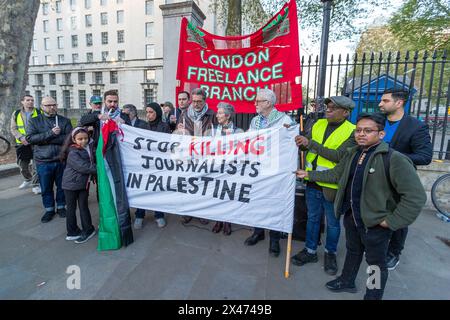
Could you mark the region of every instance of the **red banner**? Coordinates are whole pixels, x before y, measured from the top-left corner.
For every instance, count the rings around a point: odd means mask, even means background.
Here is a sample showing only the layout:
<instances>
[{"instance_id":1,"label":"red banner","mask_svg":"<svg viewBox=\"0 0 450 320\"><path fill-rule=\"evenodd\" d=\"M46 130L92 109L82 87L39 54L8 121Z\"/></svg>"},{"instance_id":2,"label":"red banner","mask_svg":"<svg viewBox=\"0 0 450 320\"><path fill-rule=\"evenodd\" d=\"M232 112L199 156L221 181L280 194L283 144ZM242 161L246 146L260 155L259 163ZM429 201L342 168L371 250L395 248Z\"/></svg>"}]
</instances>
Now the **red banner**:
<instances>
[{"instance_id":1,"label":"red banner","mask_svg":"<svg viewBox=\"0 0 450 320\"><path fill-rule=\"evenodd\" d=\"M211 34L201 28L196 27L183 18L181 26L177 76L177 96L180 91L188 91L200 87L206 89L208 96L208 106L214 110L219 102L229 102L235 107L237 113L256 113L254 102L258 89L263 88L273 89L277 96L277 110L282 111L296 110L302 106L301 76L300 66L297 10L295 0L290 0L266 25L251 35L241 36L224 37Z\"/></svg>"}]
</instances>

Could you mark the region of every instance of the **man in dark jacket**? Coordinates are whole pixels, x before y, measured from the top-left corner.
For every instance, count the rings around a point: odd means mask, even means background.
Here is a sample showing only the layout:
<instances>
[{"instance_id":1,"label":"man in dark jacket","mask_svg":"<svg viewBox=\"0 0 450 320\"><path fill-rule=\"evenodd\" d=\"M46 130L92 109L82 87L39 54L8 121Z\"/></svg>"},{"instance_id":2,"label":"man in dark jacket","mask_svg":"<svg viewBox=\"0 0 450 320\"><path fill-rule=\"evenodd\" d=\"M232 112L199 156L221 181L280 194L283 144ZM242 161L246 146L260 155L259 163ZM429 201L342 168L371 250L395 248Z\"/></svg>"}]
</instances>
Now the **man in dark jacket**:
<instances>
[{"instance_id":1,"label":"man in dark jacket","mask_svg":"<svg viewBox=\"0 0 450 320\"><path fill-rule=\"evenodd\" d=\"M184 130L187 134L192 135L199 136L203 136L207 131L212 130L213 126L217 125L217 120L214 111L208 108L206 101L207 96L205 91L201 88L197 88L192 91L192 100L191 104L186 111L181 114L177 127L178 130Z\"/></svg>"},{"instance_id":2,"label":"man in dark jacket","mask_svg":"<svg viewBox=\"0 0 450 320\"><path fill-rule=\"evenodd\" d=\"M48 222L55 216L55 196L53 190L53 185L56 184L56 211L60 217L65 217L66 213L65 204L65 197L61 186L64 167L59 158L62 146L67 135L71 133L72 127L70 120L57 114L57 105L55 100L50 97L43 97L41 108L43 112L35 118L31 118L26 129L27 134L26 139L33 147L34 158L42 192L41 194L45 211L45 215L40 219L44 223Z\"/></svg>"},{"instance_id":3,"label":"man in dark jacket","mask_svg":"<svg viewBox=\"0 0 450 320\"><path fill-rule=\"evenodd\" d=\"M382 141L385 135L384 126L384 117L379 114L364 114L359 117L355 131L355 138L358 145L350 150L334 169L323 171L297 171L297 176L301 178L308 177L310 181L325 181L339 184L334 205L337 218L344 214L344 223L346 234L346 242L347 252L341 276L334 280L327 283L325 287L334 292L356 292L355 280L364 254L376 283L367 283L365 299L381 299L383 295L388 276L386 258L389 242L393 231L403 228L413 223L421 211L426 201L426 195L420 180L410 159L404 155L389 148L388 144Z\"/></svg>"},{"instance_id":4,"label":"man in dark jacket","mask_svg":"<svg viewBox=\"0 0 450 320\"><path fill-rule=\"evenodd\" d=\"M409 92L402 89L387 89L384 92L379 105L380 109L387 117L385 125L385 129L386 135L383 140L390 145L391 148L402 153L410 158L415 166L420 165L428 165L432 160L432 146L428 126L414 117L405 114L404 108L409 96ZM393 232L389 246L387 259L387 265L389 270L394 270L399 262L399 257L404 247L408 231L407 226Z\"/></svg>"},{"instance_id":5,"label":"man in dark jacket","mask_svg":"<svg viewBox=\"0 0 450 320\"><path fill-rule=\"evenodd\" d=\"M122 107L122 113L128 115L130 120L131 126L143 129L148 129L148 123L145 121L138 118L137 112L137 108L132 104L127 104Z\"/></svg>"}]
</instances>

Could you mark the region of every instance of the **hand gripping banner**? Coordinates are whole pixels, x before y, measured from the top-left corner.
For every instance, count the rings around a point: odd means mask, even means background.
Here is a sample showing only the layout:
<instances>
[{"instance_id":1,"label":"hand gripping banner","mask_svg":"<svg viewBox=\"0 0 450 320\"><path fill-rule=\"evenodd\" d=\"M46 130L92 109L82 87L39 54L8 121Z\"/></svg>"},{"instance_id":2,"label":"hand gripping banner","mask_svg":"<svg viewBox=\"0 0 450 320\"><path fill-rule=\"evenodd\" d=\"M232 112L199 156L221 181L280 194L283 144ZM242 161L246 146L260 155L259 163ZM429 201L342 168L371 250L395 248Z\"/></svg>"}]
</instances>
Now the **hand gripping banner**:
<instances>
[{"instance_id":1,"label":"hand gripping banner","mask_svg":"<svg viewBox=\"0 0 450 320\"><path fill-rule=\"evenodd\" d=\"M251 35L224 37L211 34L201 28L194 26L184 17L181 25L177 75L177 94L181 91L188 91L200 87L206 89L208 96L208 106L215 110L218 102L230 102L235 108L237 113L256 113L254 102L258 89L263 88L273 89L277 96L277 103L276 108L280 111L287 111L299 109L302 104L301 75L299 52L298 24L296 2L291 0L263 27Z\"/></svg>"}]
</instances>

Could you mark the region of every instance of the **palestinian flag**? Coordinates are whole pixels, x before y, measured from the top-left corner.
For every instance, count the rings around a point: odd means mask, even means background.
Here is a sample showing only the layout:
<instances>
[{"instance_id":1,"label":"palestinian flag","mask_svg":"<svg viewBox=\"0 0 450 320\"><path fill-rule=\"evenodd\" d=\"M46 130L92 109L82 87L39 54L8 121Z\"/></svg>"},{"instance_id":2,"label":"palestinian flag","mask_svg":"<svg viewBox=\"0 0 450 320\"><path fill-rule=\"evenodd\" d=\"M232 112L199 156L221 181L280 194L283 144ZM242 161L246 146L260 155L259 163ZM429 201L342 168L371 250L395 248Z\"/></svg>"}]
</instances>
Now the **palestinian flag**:
<instances>
[{"instance_id":1,"label":"palestinian flag","mask_svg":"<svg viewBox=\"0 0 450 320\"><path fill-rule=\"evenodd\" d=\"M119 129L115 121L110 120L104 123L100 131L100 136L96 152L97 166L97 178L99 197L99 220L98 250L112 250L121 248L122 244L126 246L134 242L132 233L130 213L123 175L122 166L118 141Z\"/></svg>"}]
</instances>

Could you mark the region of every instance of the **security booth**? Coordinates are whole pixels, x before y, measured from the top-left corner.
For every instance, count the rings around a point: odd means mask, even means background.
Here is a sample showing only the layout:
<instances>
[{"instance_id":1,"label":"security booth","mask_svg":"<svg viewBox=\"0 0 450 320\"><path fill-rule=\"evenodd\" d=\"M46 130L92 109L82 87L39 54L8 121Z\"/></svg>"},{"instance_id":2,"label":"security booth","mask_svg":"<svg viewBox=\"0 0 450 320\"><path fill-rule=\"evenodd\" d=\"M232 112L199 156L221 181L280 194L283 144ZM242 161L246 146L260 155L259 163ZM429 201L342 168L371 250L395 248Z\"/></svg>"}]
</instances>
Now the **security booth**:
<instances>
[{"instance_id":1,"label":"security booth","mask_svg":"<svg viewBox=\"0 0 450 320\"><path fill-rule=\"evenodd\" d=\"M409 98L405 106L405 111L408 115L410 109L412 98L417 91L414 87L410 88L411 81L409 77L401 75L395 79L393 76L383 74L374 78L366 76L349 79L345 85L344 90L344 95L351 98L355 103L355 107L351 114L350 119L351 123L355 123L360 112L366 112L370 113L379 112L378 106L385 89L390 88L400 88L408 90L410 93Z\"/></svg>"}]
</instances>

